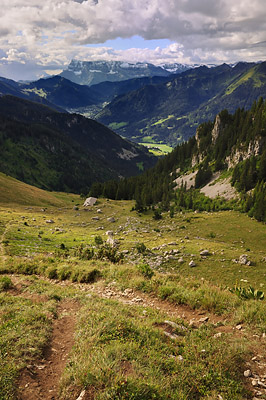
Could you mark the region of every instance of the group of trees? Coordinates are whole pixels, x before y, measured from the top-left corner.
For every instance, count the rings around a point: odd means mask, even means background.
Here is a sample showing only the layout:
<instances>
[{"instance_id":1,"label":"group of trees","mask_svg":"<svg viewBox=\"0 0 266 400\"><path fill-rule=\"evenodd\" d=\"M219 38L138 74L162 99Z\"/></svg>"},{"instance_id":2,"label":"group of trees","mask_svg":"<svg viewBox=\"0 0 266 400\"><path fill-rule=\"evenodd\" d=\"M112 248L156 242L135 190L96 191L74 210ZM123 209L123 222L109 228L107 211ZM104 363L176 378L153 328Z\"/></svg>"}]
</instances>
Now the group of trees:
<instances>
[{"instance_id":1,"label":"group of trees","mask_svg":"<svg viewBox=\"0 0 266 400\"><path fill-rule=\"evenodd\" d=\"M193 137L187 142L179 145L168 155L162 159L151 169L138 176L120 180L93 184L89 194L96 197L103 196L112 199L133 199L137 202L135 208L140 211L152 205L159 204L162 210L173 209L173 204L176 209L188 208L186 209L213 211L234 208L242 209L261 221L266 221L266 149L258 156L253 155L235 166L232 173L232 183L241 194L241 202L234 201L228 202L221 199L212 200L206 197L197 190L208 182L215 171L227 168L226 159L234 149L244 152L248 150L250 142L257 140L266 143L266 103L262 98L255 102L250 110L239 109L231 116L226 109L220 113L220 131L215 141L213 141L212 134L214 122L203 123L197 130L197 139ZM173 190L175 185L173 181L177 175L177 171L182 172L192 167L192 158L200 155L203 162L199 164L195 182L195 188L188 190L183 185L178 189Z\"/></svg>"}]
</instances>

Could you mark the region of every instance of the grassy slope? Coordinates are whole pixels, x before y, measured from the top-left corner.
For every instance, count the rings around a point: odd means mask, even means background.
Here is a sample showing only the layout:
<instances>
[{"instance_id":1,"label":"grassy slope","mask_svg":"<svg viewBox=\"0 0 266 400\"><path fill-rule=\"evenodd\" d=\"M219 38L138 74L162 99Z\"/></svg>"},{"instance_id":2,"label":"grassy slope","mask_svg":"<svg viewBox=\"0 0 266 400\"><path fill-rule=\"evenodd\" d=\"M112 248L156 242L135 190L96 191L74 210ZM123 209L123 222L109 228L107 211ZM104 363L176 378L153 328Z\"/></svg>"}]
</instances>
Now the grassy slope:
<instances>
[{"instance_id":1,"label":"grassy slope","mask_svg":"<svg viewBox=\"0 0 266 400\"><path fill-rule=\"evenodd\" d=\"M54 300L66 297L78 298L83 306L76 329L76 344L72 352L61 382L61 398L72 400L85 388L94 394L95 399L193 399L216 399L219 394L225 399L250 399L244 395L242 379L244 367L243 358L249 357L244 349L255 331L259 334L266 329L265 302L243 301L224 287L233 287L236 282L244 286L252 285L263 290L266 284L265 261L266 226L235 212L176 214L172 220L166 212L161 221L153 221L151 212L141 216L134 212L130 212L133 202L99 200L98 204L89 211L83 211L81 200L76 196L47 193L20 183L12 179L1 176L1 182L5 183L6 190L1 190L0 233L2 237L2 251L7 259L0 272L21 274L23 294L14 296L7 291L2 291L0 305L2 340L0 347L8 350L11 343L13 348L9 359L2 359L3 380L0 384L0 398L7 400L16 389L15 379L24 363L32 363L49 338L52 320L47 316L56 306ZM235 341L233 334L227 334L218 340L214 338L215 328L210 324L194 331L190 329L174 343L162 333L163 320L170 318L159 310L120 304L110 300L104 300L95 295L87 296L91 286L84 284L67 289L67 282L63 287L34 278L36 274L51 278L85 281L91 278L95 268L102 276L93 286L97 293L109 283L117 290L128 288L148 292L159 298L167 298L174 304L186 304L194 308L225 315L228 324L247 323L245 335ZM129 254L122 264L112 264L107 261L80 259L74 252L80 245L93 244L95 236L100 234L104 240L106 230L113 230L121 243L120 250L129 250ZM162 245L166 246L153 252L162 256L166 250L179 249L185 263L180 264L176 260L169 260L154 269L155 275L150 279L146 278L135 264L150 262L151 256L136 251L136 244L142 242L150 249ZM246 252L254 264L250 266L237 265L231 260ZM50 302L35 304L24 299L30 294L46 296ZM44 213L39 208L41 202L47 205L59 201L59 206L48 206ZM211 255L203 259L199 254L202 249L208 249ZM188 264L191 259L195 259L196 267L191 269ZM73 199L81 210L73 210ZM22 332L21 341L17 342L17 332ZM110 216L115 216L115 224L107 220ZM176 361L179 356L183 356L184 364ZM8 201L5 193L13 188ZM26 211L21 205L32 203ZM47 219L53 219L55 224L47 224ZM185 324L182 320L173 318L175 322ZM253 331L249 335L248 324ZM25 347L33 350L25 353ZM20 308L21 314L13 313ZM10 275L11 280L19 279ZM98 207L103 211L97 214ZM93 220L97 216L99 221Z\"/></svg>"},{"instance_id":2,"label":"grassy slope","mask_svg":"<svg viewBox=\"0 0 266 400\"><path fill-rule=\"evenodd\" d=\"M56 206L60 207L73 200L79 197L75 195L66 194L62 193L48 192L30 185L24 183L6 175L0 172L0 186L1 190L0 197L0 204L3 205L9 204L24 205L47 206Z\"/></svg>"}]
</instances>

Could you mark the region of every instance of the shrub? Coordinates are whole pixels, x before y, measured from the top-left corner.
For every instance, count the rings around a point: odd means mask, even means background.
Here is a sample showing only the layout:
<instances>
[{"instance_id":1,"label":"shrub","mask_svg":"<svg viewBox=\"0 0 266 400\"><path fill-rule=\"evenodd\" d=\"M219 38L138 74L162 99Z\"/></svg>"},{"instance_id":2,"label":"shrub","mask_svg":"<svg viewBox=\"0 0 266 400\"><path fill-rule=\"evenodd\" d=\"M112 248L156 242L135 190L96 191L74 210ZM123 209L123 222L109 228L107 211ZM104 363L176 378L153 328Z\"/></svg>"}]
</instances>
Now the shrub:
<instances>
[{"instance_id":1,"label":"shrub","mask_svg":"<svg viewBox=\"0 0 266 400\"><path fill-rule=\"evenodd\" d=\"M150 266L148 264L144 263L138 265L138 269L145 278L150 279L153 277L154 273L154 272Z\"/></svg>"},{"instance_id":2,"label":"shrub","mask_svg":"<svg viewBox=\"0 0 266 400\"><path fill-rule=\"evenodd\" d=\"M4 276L0 278L0 292L3 291L7 290L13 287L13 286L12 282L10 278L6 276Z\"/></svg>"},{"instance_id":3,"label":"shrub","mask_svg":"<svg viewBox=\"0 0 266 400\"><path fill-rule=\"evenodd\" d=\"M239 298L247 300L250 299L259 300L263 300L264 298L264 292L259 290L255 290L252 286L247 287L249 288L244 288L240 286L239 287L235 285L235 287L231 289L229 289L229 291L236 294Z\"/></svg>"},{"instance_id":4,"label":"shrub","mask_svg":"<svg viewBox=\"0 0 266 400\"><path fill-rule=\"evenodd\" d=\"M99 246L103 244L103 240L101 236L99 235L97 235L96 237L95 235L94 242L96 246Z\"/></svg>"},{"instance_id":5,"label":"shrub","mask_svg":"<svg viewBox=\"0 0 266 400\"><path fill-rule=\"evenodd\" d=\"M117 263L123 260L124 257L122 253L118 252L119 251L115 248L114 248L107 244L105 244L98 249L97 253L94 255L96 259L101 259L99 260L107 259L113 263Z\"/></svg>"},{"instance_id":6,"label":"shrub","mask_svg":"<svg viewBox=\"0 0 266 400\"><path fill-rule=\"evenodd\" d=\"M141 242L142 243L137 243L136 246L135 246L138 252L138 253L143 254L145 254L147 249L145 244Z\"/></svg>"}]
</instances>

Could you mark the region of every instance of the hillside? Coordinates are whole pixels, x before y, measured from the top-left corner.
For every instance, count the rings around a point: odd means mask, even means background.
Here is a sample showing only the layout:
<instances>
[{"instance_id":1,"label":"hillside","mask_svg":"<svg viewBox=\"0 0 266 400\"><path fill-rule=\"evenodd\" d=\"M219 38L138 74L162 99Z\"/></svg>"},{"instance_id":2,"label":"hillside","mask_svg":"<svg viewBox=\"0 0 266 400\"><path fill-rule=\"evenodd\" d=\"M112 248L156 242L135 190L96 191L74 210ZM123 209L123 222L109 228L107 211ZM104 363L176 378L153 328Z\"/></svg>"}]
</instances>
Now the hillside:
<instances>
[{"instance_id":1,"label":"hillside","mask_svg":"<svg viewBox=\"0 0 266 400\"><path fill-rule=\"evenodd\" d=\"M214 68L201 67L183 72L170 81L155 85L149 85L116 98L97 115L97 119L106 125L115 126L115 131L123 136L138 142L162 142L176 145L194 135L196 128L200 123L214 118L221 109L227 108L229 112L233 112L239 107L249 108L260 96L266 97L266 62L257 65L250 63L240 63L233 67L225 64Z\"/></svg>"},{"instance_id":2,"label":"hillside","mask_svg":"<svg viewBox=\"0 0 266 400\"><path fill-rule=\"evenodd\" d=\"M20 87L23 93L28 94L35 94L64 109L78 109L76 108L91 106L89 105L100 103L95 93L88 86L84 85L79 85L72 82L71 81L60 76L55 76L53 77L44 79L40 79L31 83L21 84Z\"/></svg>"},{"instance_id":3,"label":"hillside","mask_svg":"<svg viewBox=\"0 0 266 400\"><path fill-rule=\"evenodd\" d=\"M261 98L254 103L249 111L240 108L232 115L225 110L218 114L214 121L210 121L202 124L197 128L196 135L187 142L177 146L168 156L158 162L155 167L137 178L127 179L119 182L93 186L91 192L94 196L103 192L112 198L112 193L116 193L116 198L127 199L135 199L137 209L141 210L150 205L160 203L161 209L179 210L185 208L202 211L207 210L230 209L235 208L248 213L261 221L266 221L266 118L266 102ZM229 197L223 193L230 190L232 184L239 193L238 197L232 193ZM208 194L218 181L216 196L213 190L209 197L205 197L201 192ZM210 188L203 188L212 180ZM232 198L236 198L228 202L225 198ZM222 185L228 185L222 190Z\"/></svg>"},{"instance_id":4,"label":"hillside","mask_svg":"<svg viewBox=\"0 0 266 400\"><path fill-rule=\"evenodd\" d=\"M22 206L49 206L60 207L64 206L71 205L73 201L77 201L79 198L75 195L63 193L55 193L46 191L24 183L16 179L6 175L0 172L0 185L1 189L0 198L0 203L2 207L7 205L10 207L11 205Z\"/></svg>"},{"instance_id":5,"label":"hillside","mask_svg":"<svg viewBox=\"0 0 266 400\"><path fill-rule=\"evenodd\" d=\"M24 99L39 103L45 105L54 109L58 111L64 112L63 108L49 101L43 94L43 92L35 90L25 91L24 88L24 84L8 79L1 77L0 78L0 96L9 95L15 96Z\"/></svg>"},{"instance_id":6,"label":"hillside","mask_svg":"<svg viewBox=\"0 0 266 400\"><path fill-rule=\"evenodd\" d=\"M46 189L63 191L86 192L94 181L102 181L123 176L134 175L153 165L156 159L149 154L144 148L127 142L104 126L94 121L75 114L66 114L57 112L47 107L10 96L5 96L0 99L1 137L1 153L0 170L27 183Z\"/></svg>"}]
</instances>

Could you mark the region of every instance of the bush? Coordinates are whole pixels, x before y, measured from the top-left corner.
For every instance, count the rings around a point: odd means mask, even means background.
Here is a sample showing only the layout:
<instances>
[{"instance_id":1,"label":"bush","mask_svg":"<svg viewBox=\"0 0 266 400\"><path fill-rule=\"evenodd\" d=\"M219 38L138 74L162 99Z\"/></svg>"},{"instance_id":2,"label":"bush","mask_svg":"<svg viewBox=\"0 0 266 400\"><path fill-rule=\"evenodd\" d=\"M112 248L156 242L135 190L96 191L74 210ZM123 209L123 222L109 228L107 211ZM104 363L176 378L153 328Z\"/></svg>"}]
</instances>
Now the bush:
<instances>
[{"instance_id":1,"label":"bush","mask_svg":"<svg viewBox=\"0 0 266 400\"><path fill-rule=\"evenodd\" d=\"M145 244L141 242L142 243L137 243L136 246L135 246L138 252L138 253L143 254L145 254L147 249Z\"/></svg>"},{"instance_id":2,"label":"bush","mask_svg":"<svg viewBox=\"0 0 266 400\"><path fill-rule=\"evenodd\" d=\"M6 276L4 276L0 278L0 292L3 291L7 290L13 287L13 286L12 282L10 278Z\"/></svg>"},{"instance_id":3,"label":"bush","mask_svg":"<svg viewBox=\"0 0 266 400\"><path fill-rule=\"evenodd\" d=\"M119 251L115 248L114 248L107 244L105 244L98 249L97 253L95 253L94 257L97 259L104 260L102 259L107 259L113 263L118 263L123 260L124 257L122 253L118 252Z\"/></svg>"},{"instance_id":4,"label":"bush","mask_svg":"<svg viewBox=\"0 0 266 400\"><path fill-rule=\"evenodd\" d=\"M96 246L99 246L103 244L103 240L101 236L99 235L97 235L96 237L95 235L94 242Z\"/></svg>"},{"instance_id":5,"label":"bush","mask_svg":"<svg viewBox=\"0 0 266 400\"><path fill-rule=\"evenodd\" d=\"M147 264L145 262L145 264L143 263L138 265L138 269L145 278L150 279L153 277L154 273L154 272L151 267Z\"/></svg>"}]
</instances>

